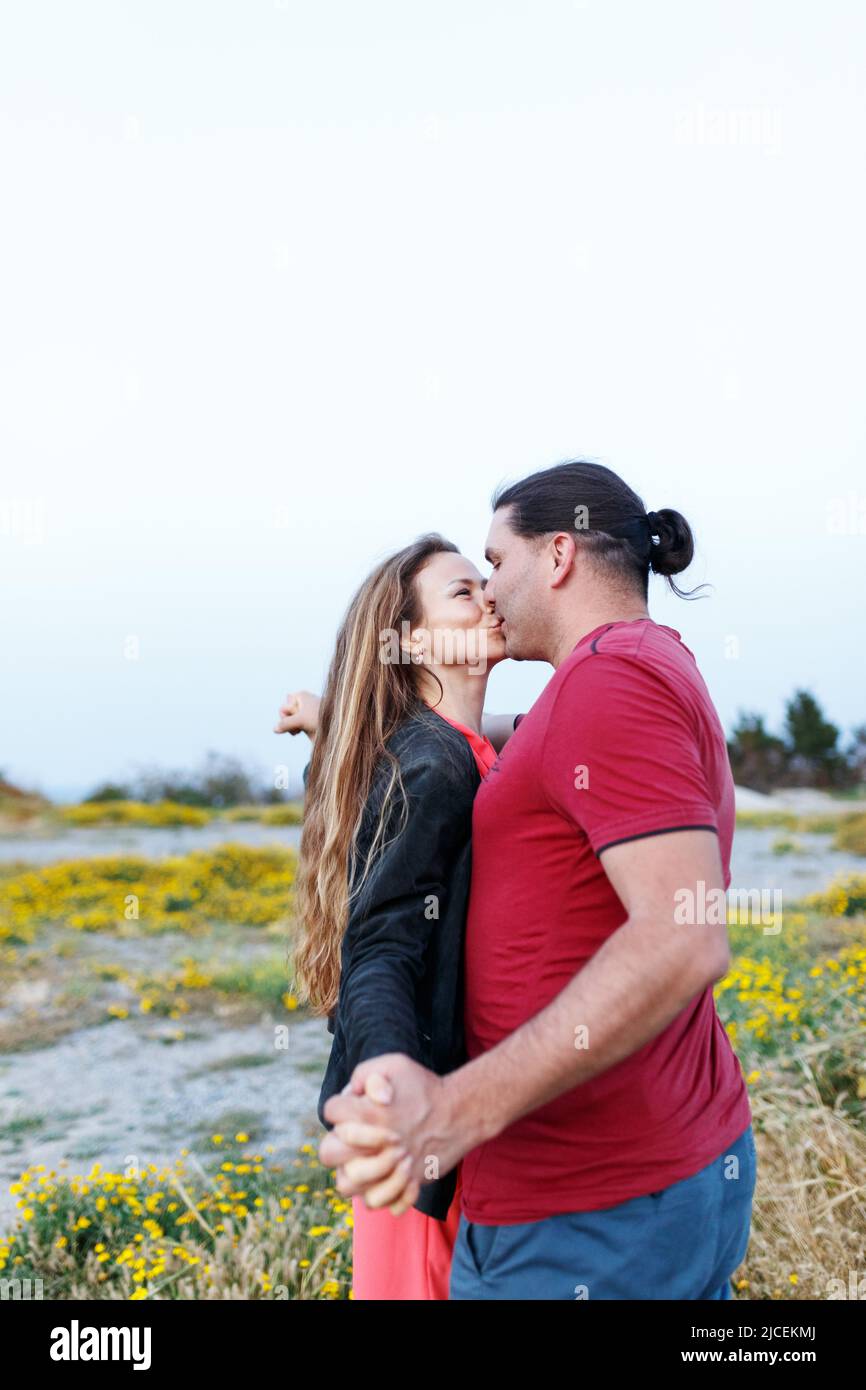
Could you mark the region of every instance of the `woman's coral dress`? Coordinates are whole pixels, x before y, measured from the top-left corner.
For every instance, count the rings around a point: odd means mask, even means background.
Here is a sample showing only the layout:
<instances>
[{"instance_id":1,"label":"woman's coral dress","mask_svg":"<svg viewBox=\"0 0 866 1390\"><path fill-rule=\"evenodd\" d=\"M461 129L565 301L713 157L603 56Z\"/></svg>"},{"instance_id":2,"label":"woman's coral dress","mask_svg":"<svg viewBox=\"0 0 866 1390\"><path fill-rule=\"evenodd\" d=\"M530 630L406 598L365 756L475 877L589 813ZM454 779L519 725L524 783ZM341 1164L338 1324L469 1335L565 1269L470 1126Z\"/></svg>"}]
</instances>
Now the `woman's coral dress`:
<instances>
[{"instance_id":1,"label":"woman's coral dress","mask_svg":"<svg viewBox=\"0 0 866 1390\"><path fill-rule=\"evenodd\" d=\"M460 1165L458 1165L454 1197L444 1222L426 1215L413 1207L396 1217L387 1209L369 1209L361 1196L352 1198L353 1224L353 1296L355 1300L448 1300L452 1253L459 1223L462 1189ZM497 756L492 744L467 726L448 719L468 739L482 779L490 769Z\"/></svg>"}]
</instances>

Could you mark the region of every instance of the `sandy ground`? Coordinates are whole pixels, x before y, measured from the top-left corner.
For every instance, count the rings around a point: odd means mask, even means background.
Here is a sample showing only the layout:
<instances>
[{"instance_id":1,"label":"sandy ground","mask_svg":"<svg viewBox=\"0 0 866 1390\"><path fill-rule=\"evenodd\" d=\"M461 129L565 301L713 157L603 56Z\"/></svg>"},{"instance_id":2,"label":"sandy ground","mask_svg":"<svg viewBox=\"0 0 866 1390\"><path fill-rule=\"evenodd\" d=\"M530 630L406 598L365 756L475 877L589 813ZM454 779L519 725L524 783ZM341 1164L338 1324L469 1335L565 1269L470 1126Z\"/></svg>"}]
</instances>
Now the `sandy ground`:
<instances>
[{"instance_id":1,"label":"sandy ground","mask_svg":"<svg viewBox=\"0 0 866 1390\"><path fill-rule=\"evenodd\" d=\"M301 833L300 826L267 826L252 822L216 822L200 827L134 827L130 826L60 827L42 822L34 822L26 827L0 828L0 861L9 862L20 860L38 864L127 853L159 858L187 854L194 850L207 850L228 842L245 845L298 848Z\"/></svg>"},{"instance_id":2,"label":"sandy ground","mask_svg":"<svg viewBox=\"0 0 866 1390\"><path fill-rule=\"evenodd\" d=\"M791 788L778 791L768 795L746 788L736 787L736 804L738 810L774 810L789 811L799 814L813 814L842 815L866 811L866 800L847 800L834 797L825 792L811 788Z\"/></svg>"},{"instance_id":3,"label":"sandy ground","mask_svg":"<svg viewBox=\"0 0 866 1390\"><path fill-rule=\"evenodd\" d=\"M44 1163L49 1169L68 1159L67 1173L87 1173L95 1160L112 1171L124 1171L130 1164L173 1163L183 1147L189 1147L202 1162L218 1152L209 1136L246 1131L257 1153L268 1143L275 1145L274 1161L295 1157L300 1144L322 1133L314 1112L331 1039L322 1020L299 1018L289 1023L287 1050L275 1049L274 1020L265 1015L257 1025L229 1028L218 1018L199 1017L188 1020L183 1042L167 1041L178 1025L167 1020L128 1019L68 1034L55 1046L0 1057L0 1232L14 1224L17 1200L7 1189L29 1163Z\"/></svg>"}]
</instances>

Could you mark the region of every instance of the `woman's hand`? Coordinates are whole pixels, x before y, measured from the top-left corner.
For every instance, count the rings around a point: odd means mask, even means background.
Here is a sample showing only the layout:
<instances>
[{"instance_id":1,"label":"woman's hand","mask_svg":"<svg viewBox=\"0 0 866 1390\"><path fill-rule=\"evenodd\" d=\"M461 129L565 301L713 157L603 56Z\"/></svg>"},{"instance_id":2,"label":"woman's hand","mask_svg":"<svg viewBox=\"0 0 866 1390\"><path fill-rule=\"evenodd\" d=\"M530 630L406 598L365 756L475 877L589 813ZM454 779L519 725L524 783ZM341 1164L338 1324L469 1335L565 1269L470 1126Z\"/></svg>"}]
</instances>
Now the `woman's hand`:
<instances>
[{"instance_id":1,"label":"woman's hand","mask_svg":"<svg viewBox=\"0 0 866 1390\"><path fill-rule=\"evenodd\" d=\"M275 733L289 733L294 735L301 732L306 733L312 741L315 737L317 731L321 698L311 692L302 690L288 694L280 708L278 721L274 728Z\"/></svg>"},{"instance_id":2,"label":"woman's hand","mask_svg":"<svg viewBox=\"0 0 866 1390\"><path fill-rule=\"evenodd\" d=\"M402 1146L395 1145L387 1130L347 1121L334 1126L330 1133L346 1147L345 1159L336 1168L337 1188L349 1196L349 1189L362 1188L366 1206L376 1209L388 1206L394 1215L399 1215L413 1205L420 1192L420 1184L410 1176L411 1158Z\"/></svg>"},{"instance_id":3,"label":"woman's hand","mask_svg":"<svg viewBox=\"0 0 866 1390\"><path fill-rule=\"evenodd\" d=\"M336 1169L337 1188L358 1185L368 1190L364 1192L365 1205L377 1209L388 1206L394 1216L399 1215L413 1206L420 1192L420 1184L408 1174L412 1163L393 1130L387 1128L387 1110L382 1109L382 1125L352 1121L336 1123L329 1135L339 1141L344 1150ZM367 1098L379 1104L389 1099L390 1087L376 1073L367 1078L363 1091ZM351 1081L344 1088L344 1093L353 1090ZM367 1187L369 1183L377 1183L373 1189ZM373 1199L367 1202L368 1195Z\"/></svg>"}]
</instances>

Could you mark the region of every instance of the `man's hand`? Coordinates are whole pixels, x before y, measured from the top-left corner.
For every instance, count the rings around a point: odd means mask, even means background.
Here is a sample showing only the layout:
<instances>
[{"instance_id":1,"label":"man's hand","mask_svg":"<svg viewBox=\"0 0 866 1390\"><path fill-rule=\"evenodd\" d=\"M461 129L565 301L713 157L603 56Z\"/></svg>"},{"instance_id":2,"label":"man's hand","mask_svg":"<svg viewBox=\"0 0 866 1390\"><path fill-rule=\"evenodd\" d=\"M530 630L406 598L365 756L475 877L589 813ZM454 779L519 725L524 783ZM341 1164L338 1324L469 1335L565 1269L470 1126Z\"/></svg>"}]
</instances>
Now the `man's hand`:
<instances>
[{"instance_id":1,"label":"man's hand","mask_svg":"<svg viewBox=\"0 0 866 1390\"><path fill-rule=\"evenodd\" d=\"M448 1173L474 1144L473 1136L459 1132L452 1116L446 1081L402 1054L389 1054L363 1062L353 1072L349 1090L328 1099L323 1115L335 1127L322 1141L318 1154L325 1165L337 1168L338 1190L345 1196L363 1194L367 1207L411 1206L417 1198L421 1183L430 1182ZM359 1139L370 1138L369 1127L399 1136L388 1157L383 1148L374 1157ZM377 1092L383 1099L378 1102L370 1098L375 1076L390 1085L391 1100L385 1087ZM401 1161L396 1155L401 1146L406 1155Z\"/></svg>"},{"instance_id":2,"label":"man's hand","mask_svg":"<svg viewBox=\"0 0 866 1390\"><path fill-rule=\"evenodd\" d=\"M306 733L313 741L317 730L321 698L309 691L297 691L287 695L285 700L279 711L278 721L274 728L274 732L296 734L301 732Z\"/></svg>"}]
</instances>

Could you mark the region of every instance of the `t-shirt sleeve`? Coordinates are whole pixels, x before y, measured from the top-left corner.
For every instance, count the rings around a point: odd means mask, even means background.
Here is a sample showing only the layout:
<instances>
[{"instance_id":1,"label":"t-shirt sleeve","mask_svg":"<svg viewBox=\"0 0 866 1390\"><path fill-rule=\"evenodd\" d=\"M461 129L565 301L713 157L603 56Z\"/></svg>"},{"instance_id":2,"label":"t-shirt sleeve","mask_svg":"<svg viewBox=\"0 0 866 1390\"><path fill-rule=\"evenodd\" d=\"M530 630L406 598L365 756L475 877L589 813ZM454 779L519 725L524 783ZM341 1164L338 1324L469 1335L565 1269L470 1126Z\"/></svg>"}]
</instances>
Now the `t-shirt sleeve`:
<instances>
[{"instance_id":1,"label":"t-shirt sleeve","mask_svg":"<svg viewBox=\"0 0 866 1390\"><path fill-rule=\"evenodd\" d=\"M648 668L616 654L598 652L575 666L567 675L553 703L542 747L542 784L551 806L585 833L596 855L622 841L679 829L698 828L718 831L717 810L709 789L694 715L667 683Z\"/></svg>"}]
</instances>

